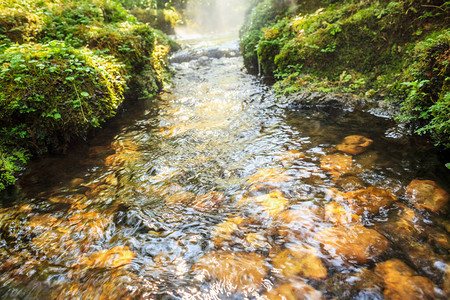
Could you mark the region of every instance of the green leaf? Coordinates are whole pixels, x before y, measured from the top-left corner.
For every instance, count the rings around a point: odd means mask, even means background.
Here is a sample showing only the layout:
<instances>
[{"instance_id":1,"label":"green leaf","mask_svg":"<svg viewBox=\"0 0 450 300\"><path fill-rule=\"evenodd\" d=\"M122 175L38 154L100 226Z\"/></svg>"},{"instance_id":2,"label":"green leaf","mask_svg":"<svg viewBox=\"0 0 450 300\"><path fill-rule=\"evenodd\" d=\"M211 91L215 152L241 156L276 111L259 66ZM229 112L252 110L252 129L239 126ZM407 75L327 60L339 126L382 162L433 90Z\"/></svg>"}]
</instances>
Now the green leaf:
<instances>
[{"instance_id":1,"label":"green leaf","mask_svg":"<svg viewBox=\"0 0 450 300\"><path fill-rule=\"evenodd\" d=\"M446 164L445 165L449 170L450 168L450 163L448 163Z\"/></svg>"},{"instance_id":2,"label":"green leaf","mask_svg":"<svg viewBox=\"0 0 450 300\"><path fill-rule=\"evenodd\" d=\"M85 92L81 92L80 95L84 97L88 97L91 95L89 93Z\"/></svg>"},{"instance_id":3,"label":"green leaf","mask_svg":"<svg viewBox=\"0 0 450 300\"><path fill-rule=\"evenodd\" d=\"M55 113L53 116L54 119L60 119L61 117L62 116L58 113Z\"/></svg>"}]
</instances>

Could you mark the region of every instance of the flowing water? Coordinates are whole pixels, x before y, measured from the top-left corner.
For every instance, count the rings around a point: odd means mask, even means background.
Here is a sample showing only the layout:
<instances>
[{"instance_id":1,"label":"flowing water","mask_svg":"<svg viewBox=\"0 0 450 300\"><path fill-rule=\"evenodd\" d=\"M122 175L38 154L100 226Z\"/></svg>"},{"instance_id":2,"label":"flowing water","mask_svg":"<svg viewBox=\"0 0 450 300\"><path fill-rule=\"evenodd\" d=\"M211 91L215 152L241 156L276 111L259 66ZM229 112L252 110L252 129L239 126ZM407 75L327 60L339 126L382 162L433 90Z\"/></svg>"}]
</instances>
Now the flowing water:
<instances>
[{"instance_id":1,"label":"flowing water","mask_svg":"<svg viewBox=\"0 0 450 300\"><path fill-rule=\"evenodd\" d=\"M415 179L432 180L449 191L449 174L430 146L424 140L403 135L392 121L363 112L325 108L305 108L279 104L270 90L256 78L244 72L236 41L219 46L198 43L173 58L176 73L171 87L157 98L130 104L121 115L91 139L89 145L80 145L67 156L44 158L32 164L19 183L20 188L3 194L0 212L0 295L5 299L279 299L327 298L348 299L384 299L399 285L415 299L431 297L444 299L448 292L449 224L446 205L437 213L422 209L405 195L405 188ZM358 155L347 155L335 150L350 135L361 135L374 142Z\"/></svg>"}]
</instances>

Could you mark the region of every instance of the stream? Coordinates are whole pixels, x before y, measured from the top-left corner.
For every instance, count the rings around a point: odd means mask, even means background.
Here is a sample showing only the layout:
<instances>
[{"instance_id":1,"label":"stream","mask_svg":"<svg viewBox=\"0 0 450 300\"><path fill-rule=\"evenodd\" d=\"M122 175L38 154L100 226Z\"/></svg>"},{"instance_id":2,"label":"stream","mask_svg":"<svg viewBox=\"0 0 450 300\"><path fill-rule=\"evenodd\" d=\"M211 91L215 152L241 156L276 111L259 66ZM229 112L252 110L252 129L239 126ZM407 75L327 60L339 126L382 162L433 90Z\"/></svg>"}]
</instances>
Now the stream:
<instances>
[{"instance_id":1,"label":"stream","mask_svg":"<svg viewBox=\"0 0 450 300\"><path fill-rule=\"evenodd\" d=\"M426 139L404 135L392 120L366 112L326 107L304 107L279 103L270 88L259 79L245 72L236 40L186 41L186 48L172 57L172 66L176 72L170 87L158 97L128 104L120 115L86 143L75 146L69 155L43 158L33 162L18 183L18 188L0 194L0 294L2 299L283 299L398 299L407 292L412 299L446 299L450 292L448 194L450 190L450 174Z\"/></svg>"}]
</instances>

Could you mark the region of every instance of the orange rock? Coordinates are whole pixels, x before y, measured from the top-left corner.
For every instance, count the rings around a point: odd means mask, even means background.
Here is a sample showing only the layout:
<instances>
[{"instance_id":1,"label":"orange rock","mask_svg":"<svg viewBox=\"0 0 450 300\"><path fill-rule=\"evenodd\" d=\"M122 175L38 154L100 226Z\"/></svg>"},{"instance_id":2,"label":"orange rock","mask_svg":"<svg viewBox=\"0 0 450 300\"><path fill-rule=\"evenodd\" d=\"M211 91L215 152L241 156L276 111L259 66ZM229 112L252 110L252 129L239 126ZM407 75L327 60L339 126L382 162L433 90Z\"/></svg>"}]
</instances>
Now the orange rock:
<instances>
[{"instance_id":1,"label":"orange rock","mask_svg":"<svg viewBox=\"0 0 450 300\"><path fill-rule=\"evenodd\" d=\"M197 197L195 201L192 204L193 207L198 210L203 211L207 211L212 209L218 205L223 201L225 200L225 196L221 193L217 192L209 192L205 194Z\"/></svg>"},{"instance_id":2,"label":"orange rock","mask_svg":"<svg viewBox=\"0 0 450 300\"><path fill-rule=\"evenodd\" d=\"M262 169L258 170L258 172L248 178L247 181L250 184L260 182L265 182L274 183L286 181L289 179L289 176L286 174L284 169L280 168L273 168L269 169Z\"/></svg>"},{"instance_id":3,"label":"orange rock","mask_svg":"<svg viewBox=\"0 0 450 300\"><path fill-rule=\"evenodd\" d=\"M365 263L374 259L385 252L389 247L389 243L387 239L376 231L372 229L368 229L360 224L352 224L347 226L341 225L324 229L320 231L316 234L315 239L323 244L325 250L326 250L334 257L343 257L350 261L355 261L358 263Z\"/></svg>"},{"instance_id":4,"label":"orange rock","mask_svg":"<svg viewBox=\"0 0 450 300\"><path fill-rule=\"evenodd\" d=\"M182 203L186 203L190 202L194 200L196 196L194 193L185 191L180 191L166 198L165 199L167 203L171 204Z\"/></svg>"},{"instance_id":5,"label":"orange rock","mask_svg":"<svg viewBox=\"0 0 450 300\"><path fill-rule=\"evenodd\" d=\"M288 201L280 191L274 191L268 194L259 196L254 198L254 201L263 207L265 212L271 216L275 216L285 210L286 204L287 206Z\"/></svg>"},{"instance_id":6,"label":"orange rock","mask_svg":"<svg viewBox=\"0 0 450 300\"><path fill-rule=\"evenodd\" d=\"M415 179L410 183L406 189L406 195L409 202L413 204L415 208L420 209L425 209L435 213L439 211L443 210L449 199L449 194L439 186L436 182L429 180L421 180Z\"/></svg>"},{"instance_id":7,"label":"orange rock","mask_svg":"<svg viewBox=\"0 0 450 300\"><path fill-rule=\"evenodd\" d=\"M279 155L278 158L280 160L283 162L290 162L301 159L305 157L305 155L297 150L291 149L293 150L289 150Z\"/></svg>"},{"instance_id":8,"label":"orange rock","mask_svg":"<svg viewBox=\"0 0 450 300\"><path fill-rule=\"evenodd\" d=\"M275 271L287 278L294 278L298 275L304 278L315 279L323 279L327 277L327 270L318 256L316 249L306 246L301 246L291 247L277 254L273 259L273 264Z\"/></svg>"},{"instance_id":9,"label":"orange rock","mask_svg":"<svg viewBox=\"0 0 450 300\"><path fill-rule=\"evenodd\" d=\"M219 248L223 246L224 242L229 241L233 238L231 237L234 232L238 230L239 226L245 220L240 217L232 217L234 218L229 218L224 222L217 225L216 226L212 232L211 236L211 240L217 248Z\"/></svg>"},{"instance_id":10,"label":"orange rock","mask_svg":"<svg viewBox=\"0 0 450 300\"><path fill-rule=\"evenodd\" d=\"M343 224L355 223L360 222L360 218L359 216L347 211L343 206L333 201L333 202L328 203L325 207L325 220L330 222L336 225Z\"/></svg>"},{"instance_id":11,"label":"orange rock","mask_svg":"<svg viewBox=\"0 0 450 300\"><path fill-rule=\"evenodd\" d=\"M337 153L325 156L321 160L321 168L329 173L334 177L338 178L341 176L350 174L354 173L352 157L345 154Z\"/></svg>"},{"instance_id":12,"label":"orange rock","mask_svg":"<svg viewBox=\"0 0 450 300\"><path fill-rule=\"evenodd\" d=\"M302 207L294 209L287 210L277 216L277 220L281 223L278 230L278 234L285 237L290 241L301 240L313 234L319 224L323 221L315 209L307 207Z\"/></svg>"},{"instance_id":13,"label":"orange rock","mask_svg":"<svg viewBox=\"0 0 450 300\"><path fill-rule=\"evenodd\" d=\"M364 189L365 185L363 180L355 176L346 176L341 178L340 178L335 181L336 186L338 186L341 190L348 191L352 191L360 189Z\"/></svg>"},{"instance_id":14,"label":"orange rock","mask_svg":"<svg viewBox=\"0 0 450 300\"><path fill-rule=\"evenodd\" d=\"M264 260L264 257L256 253L252 253L225 251L217 251L206 254L197 261L192 268L193 272L197 274L197 279L214 279L223 282L226 287L227 288L233 291L243 291L250 292L258 290L262 285L264 277L267 275L269 270Z\"/></svg>"},{"instance_id":15,"label":"orange rock","mask_svg":"<svg viewBox=\"0 0 450 300\"><path fill-rule=\"evenodd\" d=\"M340 201L348 205L350 210L355 213L359 215L363 214L366 211L370 213L378 213L379 209L383 207L388 207L394 203L397 199L393 193L387 190L377 187L369 187L369 188L343 193L340 192L334 189L330 189L329 193L336 201Z\"/></svg>"},{"instance_id":16,"label":"orange rock","mask_svg":"<svg viewBox=\"0 0 450 300\"><path fill-rule=\"evenodd\" d=\"M365 151L373 142L373 140L367 138L362 136L356 135L352 135L344 138L344 140L341 144L336 146L336 150L352 155L356 155L361 153Z\"/></svg>"},{"instance_id":17,"label":"orange rock","mask_svg":"<svg viewBox=\"0 0 450 300\"><path fill-rule=\"evenodd\" d=\"M109 250L103 250L96 252L92 254L88 257L83 260L82 263L87 265L91 268L115 268L124 267L130 264L133 259L134 259L135 255L132 251L130 251L128 247L122 246L116 246Z\"/></svg>"},{"instance_id":18,"label":"orange rock","mask_svg":"<svg viewBox=\"0 0 450 300\"><path fill-rule=\"evenodd\" d=\"M321 293L306 283L302 281L297 281L282 285L276 288L269 291L265 294L265 297L270 300L321 300L325 299Z\"/></svg>"},{"instance_id":19,"label":"orange rock","mask_svg":"<svg viewBox=\"0 0 450 300\"><path fill-rule=\"evenodd\" d=\"M375 272L384 279L386 288L384 294L385 299L411 300L428 299L434 299L435 297L433 284L430 279L420 276L416 276L414 271L401 261L397 259L392 259L376 265Z\"/></svg>"}]
</instances>

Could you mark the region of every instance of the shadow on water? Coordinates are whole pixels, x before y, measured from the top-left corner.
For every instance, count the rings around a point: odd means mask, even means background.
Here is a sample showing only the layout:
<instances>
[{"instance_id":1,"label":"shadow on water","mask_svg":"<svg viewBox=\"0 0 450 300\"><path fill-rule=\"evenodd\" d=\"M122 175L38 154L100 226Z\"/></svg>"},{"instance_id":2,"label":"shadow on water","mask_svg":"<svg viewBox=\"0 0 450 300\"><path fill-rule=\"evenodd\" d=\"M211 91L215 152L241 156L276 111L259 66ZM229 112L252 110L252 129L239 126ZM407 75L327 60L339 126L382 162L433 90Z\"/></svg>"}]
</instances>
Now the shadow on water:
<instances>
[{"instance_id":1,"label":"shadow on water","mask_svg":"<svg viewBox=\"0 0 450 300\"><path fill-rule=\"evenodd\" d=\"M326 108L294 108L279 104L269 89L244 71L235 41L224 44L188 47L171 59L177 73L170 88L155 99L132 103L115 119L86 143L76 144L68 156L43 158L31 164L19 183L19 188L3 195L3 206L0 210L0 294L9 299L110 299L279 299L280 295L296 297L307 294L310 298L381 299L399 287L415 296L422 295L444 299L448 289L449 221L444 189L449 191L449 174L430 145L423 139L404 135L391 120L374 116L368 113ZM438 206L423 202L422 194L438 200ZM356 142L344 144L346 137L355 135ZM359 153L344 154L355 150Z\"/></svg>"}]
</instances>

